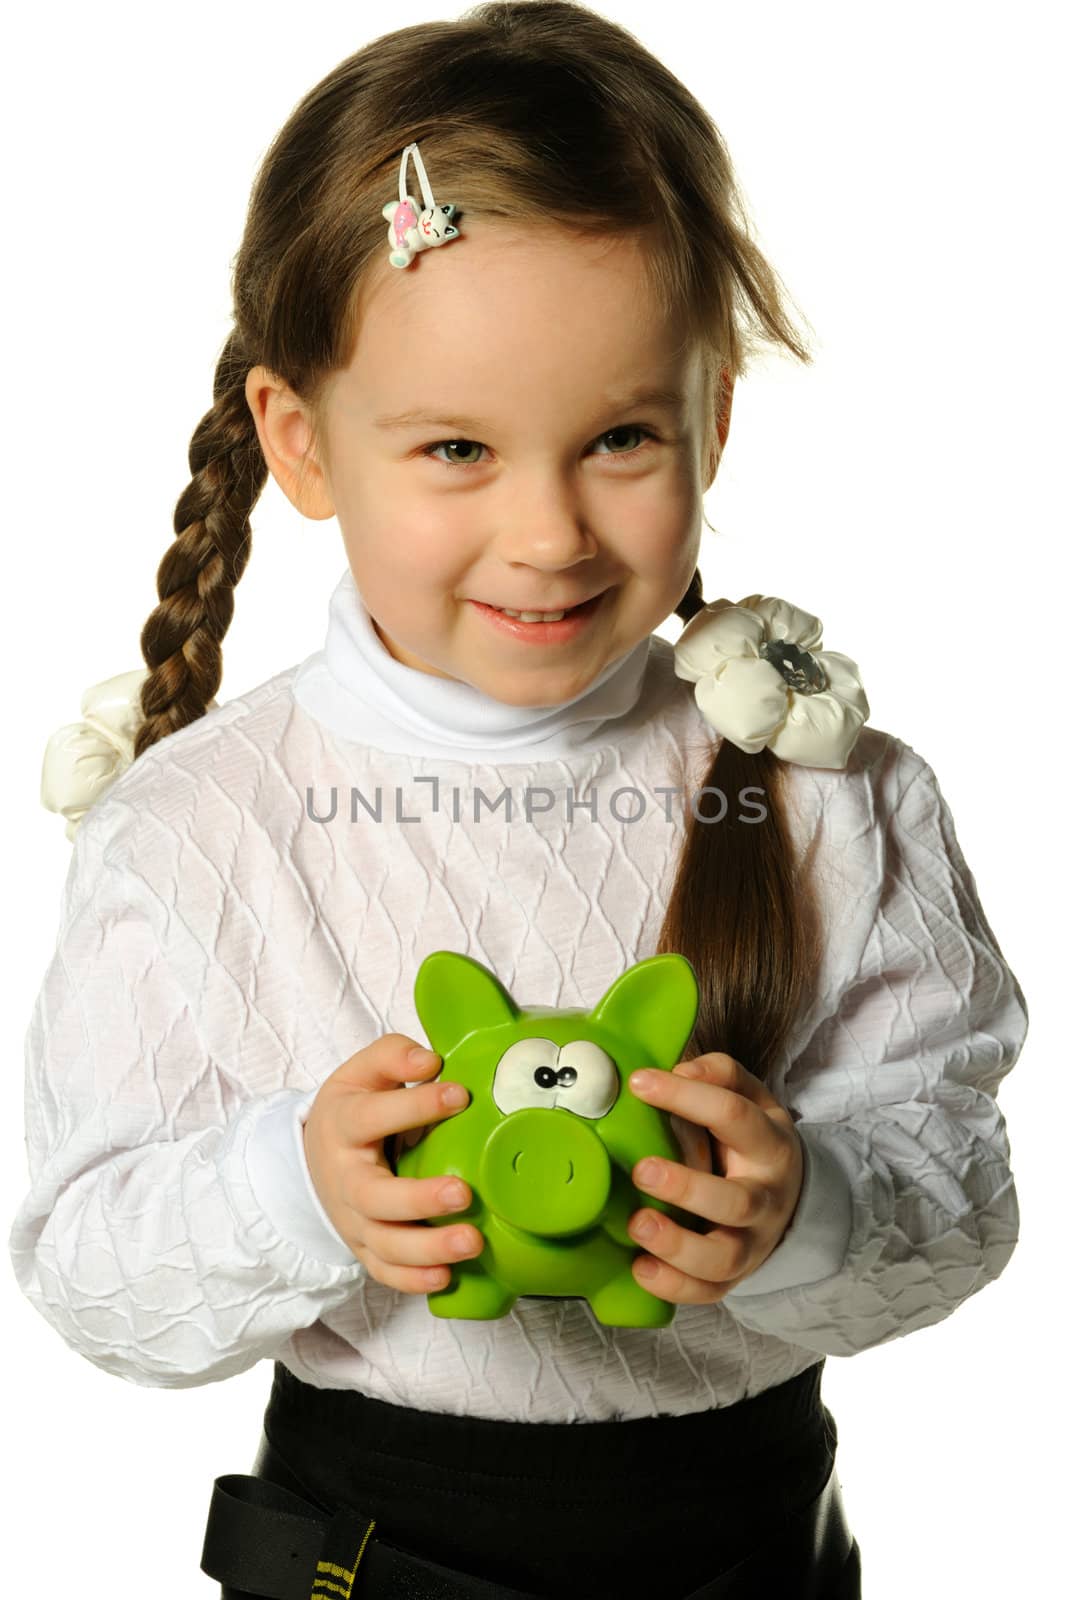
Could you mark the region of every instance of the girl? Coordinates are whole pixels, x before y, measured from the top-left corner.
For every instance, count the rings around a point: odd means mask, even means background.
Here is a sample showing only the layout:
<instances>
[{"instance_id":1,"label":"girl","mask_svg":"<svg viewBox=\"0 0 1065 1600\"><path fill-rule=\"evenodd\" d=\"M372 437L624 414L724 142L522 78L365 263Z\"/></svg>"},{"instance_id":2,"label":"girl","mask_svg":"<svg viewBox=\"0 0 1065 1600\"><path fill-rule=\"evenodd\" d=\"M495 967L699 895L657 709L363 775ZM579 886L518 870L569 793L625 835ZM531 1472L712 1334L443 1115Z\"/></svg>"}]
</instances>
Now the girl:
<instances>
[{"instance_id":1,"label":"girl","mask_svg":"<svg viewBox=\"0 0 1065 1600\"><path fill-rule=\"evenodd\" d=\"M62 927L28 1036L30 1191L14 1226L13 1257L23 1290L71 1344L108 1372L162 1387L206 1383L273 1359L276 1373L254 1477L219 1480L203 1560L228 1599L284 1595L855 1596L860 1566L834 1477L836 1427L819 1394L823 1363L937 1322L1003 1270L1017 1237L1017 1205L996 1089L1024 1043L1027 1008L986 921L932 769L903 741L872 728L855 663L823 645L816 617L772 597L704 605L698 560L702 500L717 471L754 333L809 361L771 268L748 235L725 146L705 111L625 30L566 0L531 0L386 34L343 63L298 106L262 163L234 273L235 313L142 640L146 668L90 690L84 723L53 736L43 790L75 841ZM422 959L452 948L482 960L523 1004L590 1007L628 965L667 949L693 962L702 1003L683 1062L629 1086L673 1118L685 1160L634 1167L637 1188L702 1220L689 1229L641 1206L630 1217L636 1280L677 1310L664 1330L601 1326L584 1300L524 1297L495 1322L438 1319L425 1298L485 1242L469 1221L470 1185L395 1176L396 1143L454 1112L426 1059L411 986ZM221 648L250 546L249 518L269 472L304 516L338 519L347 557L322 652L220 706ZM674 649L654 631L673 612L687 625Z\"/></svg>"}]
</instances>

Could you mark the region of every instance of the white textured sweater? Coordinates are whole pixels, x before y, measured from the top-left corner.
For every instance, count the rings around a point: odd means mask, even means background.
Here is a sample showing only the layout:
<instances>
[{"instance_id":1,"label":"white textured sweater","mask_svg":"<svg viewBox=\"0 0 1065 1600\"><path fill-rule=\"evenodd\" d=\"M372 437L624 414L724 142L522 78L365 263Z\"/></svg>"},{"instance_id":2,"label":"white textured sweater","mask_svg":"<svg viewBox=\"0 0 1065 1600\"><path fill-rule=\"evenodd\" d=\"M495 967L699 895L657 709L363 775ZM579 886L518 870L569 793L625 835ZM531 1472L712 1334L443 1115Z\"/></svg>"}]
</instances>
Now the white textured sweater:
<instances>
[{"instance_id":1,"label":"white textured sweater","mask_svg":"<svg viewBox=\"0 0 1065 1600\"><path fill-rule=\"evenodd\" d=\"M434 1318L423 1295L398 1292L372 1279L331 1227L309 1181L300 1128L319 1084L343 1061L387 1031L425 1039L413 1002L413 976L431 950L460 950L490 967L520 1004L591 1008L627 966L654 953L683 835L684 801L698 790L715 740L660 635L641 642L568 706L508 707L466 684L417 672L387 654L347 572L332 597L325 649L155 745L89 810L76 836L57 943L27 1033L27 1136L31 1186L11 1233L19 1284L66 1341L102 1368L141 1384L204 1384L276 1357L303 1380L431 1410L527 1421L604 1420L720 1407L784 1381L829 1353L850 1354L938 1321L1003 1271L1018 1236L1018 1208L996 1090L1027 1034L1026 1002L987 924L932 769L900 739L865 726L844 771L787 767L795 842L812 857L827 935L821 982L766 1082L795 1118L806 1158L803 1188L791 1227L763 1266L716 1305L678 1306L670 1326L656 1330L601 1327L584 1300L520 1298L504 1318L482 1322Z\"/></svg>"}]
</instances>

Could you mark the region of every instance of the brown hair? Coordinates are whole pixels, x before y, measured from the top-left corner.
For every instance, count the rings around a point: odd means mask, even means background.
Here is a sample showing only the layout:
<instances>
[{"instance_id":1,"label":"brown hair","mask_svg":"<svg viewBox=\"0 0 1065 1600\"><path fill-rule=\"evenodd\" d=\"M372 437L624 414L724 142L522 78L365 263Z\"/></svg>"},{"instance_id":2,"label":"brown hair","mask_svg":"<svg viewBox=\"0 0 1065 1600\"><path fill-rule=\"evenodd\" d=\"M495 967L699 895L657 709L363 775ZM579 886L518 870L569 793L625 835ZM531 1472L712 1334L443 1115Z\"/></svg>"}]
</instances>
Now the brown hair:
<instances>
[{"instance_id":1,"label":"brown hair","mask_svg":"<svg viewBox=\"0 0 1065 1600\"><path fill-rule=\"evenodd\" d=\"M727 385L744 374L757 338L811 360L784 311L782 286L752 239L726 146L711 118L686 88L623 27L573 0L489 0L455 19L426 22L380 36L340 64L301 100L274 139L256 176L233 276L234 325L216 366L213 403L193 434L188 458L192 477L174 509L174 540L157 570L158 601L141 634L147 668L134 756L203 715L221 681L221 643L232 619L235 590L250 552L250 516L268 474L244 388L248 372L261 363L305 402L322 453L322 410L330 374L347 365L357 332L360 284L380 258L386 228L381 207L394 197L403 146L428 140L446 198L480 216L540 222L592 237L637 232L644 243L649 282L666 310L680 309L704 359L707 431L703 447L704 483L716 470L721 451L717 424ZM817 960L818 932L806 914L788 830L782 766L768 750L751 757L722 739L702 782L726 796L723 821L701 824L691 811L659 947L689 957L703 996L687 1054L724 1050L762 1076L795 1020ZM763 790L767 816L757 825L739 820L740 792L746 785ZM703 603L698 569L676 611L686 621Z\"/></svg>"}]
</instances>

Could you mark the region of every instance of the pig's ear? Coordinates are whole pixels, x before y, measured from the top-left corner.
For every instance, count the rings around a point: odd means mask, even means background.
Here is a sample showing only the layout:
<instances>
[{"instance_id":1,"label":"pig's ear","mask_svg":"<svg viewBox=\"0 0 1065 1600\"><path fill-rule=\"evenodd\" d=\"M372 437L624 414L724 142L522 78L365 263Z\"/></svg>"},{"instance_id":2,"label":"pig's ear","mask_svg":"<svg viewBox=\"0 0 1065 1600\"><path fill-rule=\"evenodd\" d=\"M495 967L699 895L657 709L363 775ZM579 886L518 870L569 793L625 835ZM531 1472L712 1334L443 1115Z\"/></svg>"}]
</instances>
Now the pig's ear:
<instances>
[{"instance_id":1,"label":"pig's ear","mask_svg":"<svg viewBox=\"0 0 1065 1600\"><path fill-rule=\"evenodd\" d=\"M698 1009L699 991L693 967L683 955L668 952L658 954L637 963L620 976L601 999L591 1016L618 1037L627 1041L638 1065L655 1065L669 1072L679 1061L691 1035Z\"/></svg>"},{"instance_id":2,"label":"pig's ear","mask_svg":"<svg viewBox=\"0 0 1065 1600\"><path fill-rule=\"evenodd\" d=\"M441 950L430 953L421 964L414 980L414 1004L432 1048L445 1058L472 1033L514 1023L519 1013L505 988L488 968L474 959L456 952Z\"/></svg>"}]
</instances>

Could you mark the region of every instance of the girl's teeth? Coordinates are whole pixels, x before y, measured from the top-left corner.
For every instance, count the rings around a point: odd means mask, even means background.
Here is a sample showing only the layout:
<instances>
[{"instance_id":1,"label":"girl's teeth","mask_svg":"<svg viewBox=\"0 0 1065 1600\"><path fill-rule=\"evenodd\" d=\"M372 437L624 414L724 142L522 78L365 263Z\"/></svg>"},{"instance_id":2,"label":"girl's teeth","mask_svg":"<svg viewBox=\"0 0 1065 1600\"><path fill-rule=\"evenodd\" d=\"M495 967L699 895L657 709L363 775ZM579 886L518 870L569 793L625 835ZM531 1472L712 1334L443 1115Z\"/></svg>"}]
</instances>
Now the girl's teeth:
<instances>
[{"instance_id":1,"label":"girl's teeth","mask_svg":"<svg viewBox=\"0 0 1065 1600\"><path fill-rule=\"evenodd\" d=\"M561 619L568 613L561 611L548 613L522 612L499 608L507 615L517 619L529 622L547 622Z\"/></svg>"}]
</instances>

